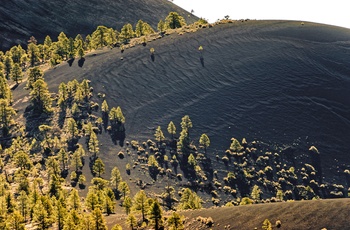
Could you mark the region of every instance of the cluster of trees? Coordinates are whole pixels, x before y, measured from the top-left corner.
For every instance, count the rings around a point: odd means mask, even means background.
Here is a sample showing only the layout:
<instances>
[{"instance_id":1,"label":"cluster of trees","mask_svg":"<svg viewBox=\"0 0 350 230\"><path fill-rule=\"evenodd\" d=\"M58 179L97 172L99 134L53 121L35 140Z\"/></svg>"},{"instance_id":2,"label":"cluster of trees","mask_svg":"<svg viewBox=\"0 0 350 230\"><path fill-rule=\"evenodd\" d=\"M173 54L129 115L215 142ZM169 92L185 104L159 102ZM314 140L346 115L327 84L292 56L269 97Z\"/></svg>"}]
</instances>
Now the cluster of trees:
<instances>
[{"instance_id":1,"label":"cluster of trees","mask_svg":"<svg viewBox=\"0 0 350 230\"><path fill-rule=\"evenodd\" d=\"M14 46L9 50L4 53L0 50L0 72L4 73L6 79L12 79L17 83L21 82L23 78L23 72L28 66L33 67L42 63L48 62L52 65L56 65L62 62L62 61L77 57L83 58L86 52L103 47L113 47L119 43L127 43L131 39L135 37L140 37L155 33L155 30L146 22L139 20L134 28L130 23L125 24L119 31L115 29L104 26L98 26L94 32L84 38L79 34L74 37L69 37L63 32L60 33L55 41L49 36L47 36L42 44L40 45L33 35L28 41L27 50L20 45ZM185 19L176 12L170 12L164 21L160 20L157 27L158 31L161 33L168 29L178 28L186 25Z\"/></svg>"}]
</instances>

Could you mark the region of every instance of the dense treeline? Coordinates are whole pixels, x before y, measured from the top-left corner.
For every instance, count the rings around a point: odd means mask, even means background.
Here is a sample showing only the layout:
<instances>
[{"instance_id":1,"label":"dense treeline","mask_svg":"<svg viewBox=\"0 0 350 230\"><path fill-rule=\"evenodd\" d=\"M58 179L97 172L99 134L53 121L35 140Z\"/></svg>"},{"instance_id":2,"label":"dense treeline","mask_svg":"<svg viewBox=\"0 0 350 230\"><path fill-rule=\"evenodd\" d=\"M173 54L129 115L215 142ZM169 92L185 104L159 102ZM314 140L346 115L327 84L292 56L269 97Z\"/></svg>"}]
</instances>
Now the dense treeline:
<instances>
[{"instance_id":1,"label":"dense treeline","mask_svg":"<svg viewBox=\"0 0 350 230\"><path fill-rule=\"evenodd\" d=\"M76 57L83 58L86 52L103 47L113 47L128 43L132 38L139 37L143 37L155 33L155 30L146 22L139 20L134 28L130 23L125 24L120 31L104 26L98 26L94 32L84 38L79 33L75 38L69 37L69 39L63 31L57 36L57 41L53 41L50 36L46 36L43 44L38 43L34 36L33 36L28 40L27 51L20 45L12 47L12 48L4 53L0 50L0 72L4 72L7 80L11 78L17 83L22 80L23 76L21 69L24 70L29 67L33 67L40 64L48 62L53 66L58 64L65 60L71 59ZM185 19L175 12L171 12L164 21L160 19L157 30L161 33L168 29L172 29L179 28L186 25Z\"/></svg>"}]
</instances>

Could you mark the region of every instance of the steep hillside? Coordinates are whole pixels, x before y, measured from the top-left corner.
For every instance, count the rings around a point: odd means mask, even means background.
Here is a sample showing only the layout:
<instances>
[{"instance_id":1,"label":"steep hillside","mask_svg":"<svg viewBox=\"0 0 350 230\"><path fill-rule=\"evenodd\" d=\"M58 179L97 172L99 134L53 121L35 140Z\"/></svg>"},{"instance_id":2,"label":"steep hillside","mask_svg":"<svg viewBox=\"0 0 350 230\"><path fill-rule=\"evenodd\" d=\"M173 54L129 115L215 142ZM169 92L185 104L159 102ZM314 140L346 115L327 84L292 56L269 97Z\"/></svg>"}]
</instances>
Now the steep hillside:
<instances>
[{"instance_id":1,"label":"steep hillside","mask_svg":"<svg viewBox=\"0 0 350 230\"><path fill-rule=\"evenodd\" d=\"M308 158L305 154L311 145L315 145L320 151L324 174L329 182L334 178L338 181L344 181L343 171L350 167L349 153L350 119L350 65L350 30L325 25L287 21L249 21L215 26L201 30L195 33L174 34L149 43L145 46L139 45L122 53L117 49L100 51L87 57L81 68L76 60L72 65L64 64L46 72L45 78L52 90L57 91L58 84L62 81L85 78L90 79L96 93L105 93L109 106L121 106L126 117L126 140L136 139L141 141L153 137L155 127L160 125L165 133L169 122L173 120L179 131L181 118L187 114L191 117L194 126L191 136L196 143L202 133L207 133L211 140L211 145L208 149L208 153L213 159L217 153L221 158L230 144L230 139L234 137L241 141L244 136L249 141L258 140L271 146L271 151L279 152L287 148L298 163ZM19 87L14 92L14 97L18 100L28 93ZM114 147L104 147L103 152L117 152ZM204 47L202 60L198 49L200 45ZM155 49L154 61L150 55L151 46ZM18 109L24 109L25 104L16 103Z\"/></svg>"},{"instance_id":2,"label":"steep hillside","mask_svg":"<svg viewBox=\"0 0 350 230\"><path fill-rule=\"evenodd\" d=\"M25 0L17 0L13 1L3 1L0 7L0 21L2 22L0 26L0 50L5 50L14 45L26 43L30 36L35 36L41 43L46 35L51 35L54 40L62 30L69 36L75 36L79 33L83 35L91 33L99 25L103 25L115 28L119 30L124 24L129 23L135 24L140 19L144 20L156 28L157 24L160 19L164 19L169 12L175 11L181 14L190 22L194 21L197 17L188 17L190 14L167 0L132 0L128 1L116 0L91 0L87 1L83 0L72 1L64 0L43 1Z\"/></svg>"}]
</instances>

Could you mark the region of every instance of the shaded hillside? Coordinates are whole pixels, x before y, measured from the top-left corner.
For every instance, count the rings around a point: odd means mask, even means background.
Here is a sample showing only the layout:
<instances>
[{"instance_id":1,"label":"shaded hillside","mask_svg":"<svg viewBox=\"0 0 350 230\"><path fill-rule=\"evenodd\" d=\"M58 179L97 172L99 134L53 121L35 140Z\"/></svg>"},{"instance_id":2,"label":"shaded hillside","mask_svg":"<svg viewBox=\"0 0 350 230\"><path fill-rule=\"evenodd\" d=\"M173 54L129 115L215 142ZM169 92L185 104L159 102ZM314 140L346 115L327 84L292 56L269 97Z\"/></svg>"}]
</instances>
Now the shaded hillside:
<instances>
[{"instance_id":1,"label":"shaded hillside","mask_svg":"<svg viewBox=\"0 0 350 230\"><path fill-rule=\"evenodd\" d=\"M270 144L273 151L277 152L286 147L295 152L296 160L302 161L310 146L314 145L320 150L322 163L325 168L324 173L344 179L342 172L350 166L348 155L350 148L348 138L350 134L350 75L350 30L320 24L306 23L303 27L300 22L276 21L250 21L216 26L201 30L196 33L174 34L152 42L145 46L139 45L122 53L118 49L101 51L87 57L81 68L76 60L71 67L66 63L47 72L45 78L52 90L56 90L60 82L76 78L80 80L84 78L90 79L95 93L104 92L110 106L121 106L126 118L126 139L146 140L153 136L155 127L160 125L165 133L169 122L174 121L179 131L181 117L188 113L194 126L191 136L196 142L202 133L207 133L211 140L211 145L208 149L209 156L214 157L217 152L221 157L229 146L231 137L241 140L244 136L250 141L256 139ZM28 92L20 91L21 85L14 93L14 99L23 98ZM116 152L113 146L103 147L102 152ZM149 51L152 46L156 50L153 62ZM201 44L204 48L202 60L198 48ZM23 109L18 103L16 108Z\"/></svg>"},{"instance_id":2,"label":"shaded hillside","mask_svg":"<svg viewBox=\"0 0 350 230\"><path fill-rule=\"evenodd\" d=\"M2 22L0 26L0 50L6 50L14 45L26 43L30 36L35 36L41 43L45 36L50 35L54 40L62 30L69 36L76 36L78 33L84 35L92 33L98 25L103 25L114 28L119 30L124 24L129 23L135 24L140 19L149 23L155 29L160 19L164 19L169 12L174 11L178 12L186 18L189 22L193 22L195 17L189 18L188 15L190 14L167 0L132 0L128 1L116 0L93 0L85 1L81 0L75 1L60 0L48 1L34 1L16 0L14 1L3 1L0 6L0 21Z\"/></svg>"}]
</instances>

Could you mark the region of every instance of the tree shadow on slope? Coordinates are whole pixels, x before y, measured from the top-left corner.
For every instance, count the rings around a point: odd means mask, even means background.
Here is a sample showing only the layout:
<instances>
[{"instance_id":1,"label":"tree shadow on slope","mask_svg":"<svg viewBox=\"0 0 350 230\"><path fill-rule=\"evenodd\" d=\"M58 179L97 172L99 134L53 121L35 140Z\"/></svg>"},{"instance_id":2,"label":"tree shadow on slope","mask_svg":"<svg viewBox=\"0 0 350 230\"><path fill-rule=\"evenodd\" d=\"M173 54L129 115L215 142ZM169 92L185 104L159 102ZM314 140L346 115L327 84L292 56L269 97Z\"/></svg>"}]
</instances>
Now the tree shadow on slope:
<instances>
[{"instance_id":1,"label":"tree shadow on slope","mask_svg":"<svg viewBox=\"0 0 350 230\"><path fill-rule=\"evenodd\" d=\"M83 58L79 59L78 64L78 66L82 68L85 62L85 58L81 57Z\"/></svg>"},{"instance_id":2,"label":"tree shadow on slope","mask_svg":"<svg viewBox=\"0 0 350 230\"><path fill-rule=\"evenodd\" d=\"M113 124L111 125L111 129L109 131L110 136L112 141L115 145L119 144L122 148L124 145L125 137L126 137L124 124L120 124L116 123L118 124Z\"/></svg>"},{"instance_id":3,"label":"tree shadow on slope","mask_svg":"<svg viewBox=\"0 0 350 230\"><path fill-rule=\"evenodd\" d=\"M204 59L203 57L200 57L200 62L203 68L204 66L205 68Z\"/></svg>"},{"instance_id":4,"label":"tree shadow on slope","mask_svg":"<svg viewBox=\"0 0 350 230\"><path fill-rule=\"evenodd\" d=\"M29 136L34 136L39 133L39 126L43 124L47 124L49 123L49 119L51 119L51 113L45 113L43 112L41 113L34 110L32 105L28 105L25 110L24 112L24 116L26 120L25 124L26 132L27 132Z\"/></svg>"},{"instance_id":5,"label":"tree shadow on slope","mask_svg":"<svg viewBox=\"0 0 350 230\"><path fill-rule=\"evenodd\" d=\"M73 58L69 59L67 62L71 68L72 64L73 65L75 59Z\"/></svg>"}]
</instances>

